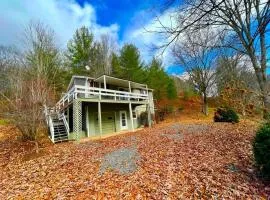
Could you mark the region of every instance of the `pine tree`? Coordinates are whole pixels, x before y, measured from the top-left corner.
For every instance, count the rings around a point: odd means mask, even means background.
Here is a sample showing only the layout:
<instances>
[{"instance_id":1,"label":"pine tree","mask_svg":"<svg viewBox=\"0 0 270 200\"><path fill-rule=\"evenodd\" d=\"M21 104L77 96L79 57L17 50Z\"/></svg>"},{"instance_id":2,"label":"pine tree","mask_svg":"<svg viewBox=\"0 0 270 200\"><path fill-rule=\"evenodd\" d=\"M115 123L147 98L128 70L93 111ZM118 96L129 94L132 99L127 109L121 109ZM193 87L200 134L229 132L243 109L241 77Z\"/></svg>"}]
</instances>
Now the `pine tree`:
<instances>
[{"instance_id":1,"label":"pine tree","mask_svg":"<svg viewBox=\"0 0 270 200\"><path fill-rule=\"evenodd\" d=\"M84 75L89 73L85 67L86 66L90 64L92 62L89 62L94 55L92 55L94 51L93 52L94 41L93 43L94 37L92 33L91 33L87 27L84 26L78 29L77 29L72 39L69 41L67 46L68 50L66 55L70 64L72 71L73 74Z\"/></svg>"},{"instance_id":2,"label":"pine tree","mask_svg":"<svg viewBox=\"0 0 270 200\"><path fill-rule=\"evenodd\" d=\"M167 95L168 99L175 99L177 96L176 88L175 83L173 79L169 77L167 87Z\"/></svg>"},{"instance_id":3,"label":"pine tree","mask_svg":"<svg viewBox=\"0 0 270 200\"><path fill-rule=\"evenodd\" d=\"M164 69L162 66L162 61L154 57L151 62L147 72L148 72L148 76L147 83L150 88L154 89L154 95L157 100L162 99L166 97L170 99L172 99L176 98L176 88L174 82L168 75L164 70Z\"/></svg>"},{"instance_id":4,"label":"pine tree","mask_svg":"<svg viewBox=\"0 0 270 200\"><path fill-rule=\"evenodd\" d=\"M145 80L144 68L143 64L140 59L140 53L136 46L132 44L125 44L121 49L119 57L118 57L114 54L112 61L113 71L113 75L117 77L129 80L143 83Z\"/></svg>"}]
</instances>

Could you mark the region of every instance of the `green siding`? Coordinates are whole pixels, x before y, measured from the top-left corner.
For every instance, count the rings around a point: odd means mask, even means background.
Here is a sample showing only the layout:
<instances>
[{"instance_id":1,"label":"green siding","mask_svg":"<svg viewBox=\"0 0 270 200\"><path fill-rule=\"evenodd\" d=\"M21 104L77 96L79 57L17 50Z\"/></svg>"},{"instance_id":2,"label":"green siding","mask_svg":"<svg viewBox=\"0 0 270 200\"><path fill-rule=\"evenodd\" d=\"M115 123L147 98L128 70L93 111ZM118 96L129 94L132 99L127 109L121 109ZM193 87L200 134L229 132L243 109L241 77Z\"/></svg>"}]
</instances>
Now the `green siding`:
<instances>
[{"instance_id":1,"label":"green siding","mask_svg":"<svg viewBox=\"0 0 270 200\"><path fill-rule=\"evenodd\" d=\"M68 139L73 140L75 140L87 137L86 133L82 131L83 132L81 132L76 135L76 133L74 132L69 133L68 138Z\"/></svg>"},{"instance_id":2,"label":"green siding","mask_svg":"<svg viewBox=\"0 0 270 200\"><path fill-rule=\"evenodd\" d=\"M122 131L121 130L120 123L120 111L126 111L127 119L128 130L132 130L130 118L130 116L128 104L105 104L101 103L102 128L103 132L102 135L109 133ZM99 130L98 117L97 110L98 112L97 103L89 103L87 104L86 104L88 111L88 123L87 125L89 136L99 136ZM137 119L133 119L134 124L134 128L138 128L138 124Z\"/></svg>"},{"instance_id":3,"label":"green siding","mask_svg":"<svg viewBox=\"0 0 270 200\"><path fill-rule=\"evenodd\" d=\"M115 116L114 112L102 112L102 133L103 135L107 133L111 133L115 132ZM95 133L99 134L99 126L98 117L98 113L94 113L94 115Z\"/></svg>"}]
</instances>

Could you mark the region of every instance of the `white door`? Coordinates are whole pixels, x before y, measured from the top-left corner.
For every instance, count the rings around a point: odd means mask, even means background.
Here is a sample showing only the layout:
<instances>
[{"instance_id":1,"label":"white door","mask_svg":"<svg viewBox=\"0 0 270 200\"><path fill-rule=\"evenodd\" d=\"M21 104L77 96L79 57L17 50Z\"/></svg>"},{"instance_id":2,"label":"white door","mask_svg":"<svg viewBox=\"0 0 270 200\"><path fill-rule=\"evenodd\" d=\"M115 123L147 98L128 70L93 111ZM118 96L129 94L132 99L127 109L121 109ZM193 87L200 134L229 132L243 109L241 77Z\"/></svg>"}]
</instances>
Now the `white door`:
<instances>
[{"instance_id":1,"label":"white door","mask_svg":"<svg viewBox=\"0 0 270 200\"><path fill-rule=\"evenodd\" d=\"M121 130L123 130L128 129L127 120L127 115L126 111L120 111L120 126Z\"/></svg>"}]
</instances>

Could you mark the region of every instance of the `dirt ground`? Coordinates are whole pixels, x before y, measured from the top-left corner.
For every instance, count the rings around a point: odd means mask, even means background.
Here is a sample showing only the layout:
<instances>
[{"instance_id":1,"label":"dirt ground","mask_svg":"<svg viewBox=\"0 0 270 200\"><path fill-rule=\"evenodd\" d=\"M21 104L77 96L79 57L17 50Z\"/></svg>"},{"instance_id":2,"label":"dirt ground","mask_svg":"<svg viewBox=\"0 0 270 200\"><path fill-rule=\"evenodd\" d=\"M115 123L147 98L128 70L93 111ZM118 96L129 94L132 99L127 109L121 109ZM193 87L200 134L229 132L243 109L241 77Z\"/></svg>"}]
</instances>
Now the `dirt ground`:
<instances>
[{"instance_id":1,"label":"dirt ground","mask_svg":"<svg viewBox=\"0 0 270 200\"><path fill-rule=\"evenodd\" d=\"M179 121L173 118L163 123L133 133L129 133L95 141L69 142L53 145L48 142L42 142L39 154L35 153L35 144L28 142L22 142L17 139L18 132L11 126L0 126L0 199L188 199L266 199L270 194L270 185L262 182L257 176L253 161L252 150L252 141L255 134L256 124L244 120L238 124L214 123L208 120L193 120Z\"/></svg>"}]
</instances>

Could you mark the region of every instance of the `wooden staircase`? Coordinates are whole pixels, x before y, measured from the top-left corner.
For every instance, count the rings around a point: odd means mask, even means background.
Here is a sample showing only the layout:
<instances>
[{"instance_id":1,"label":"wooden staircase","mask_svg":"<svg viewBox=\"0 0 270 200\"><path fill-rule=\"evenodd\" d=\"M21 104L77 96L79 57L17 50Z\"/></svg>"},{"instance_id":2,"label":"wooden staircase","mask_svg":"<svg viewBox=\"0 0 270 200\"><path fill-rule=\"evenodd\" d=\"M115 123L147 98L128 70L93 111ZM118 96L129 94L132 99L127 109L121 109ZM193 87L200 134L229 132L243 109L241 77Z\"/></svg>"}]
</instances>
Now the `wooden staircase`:
<instances>
[{"instance_id":1,"label":"wooden staircase","mask_svg":"<svg viewBox=\"0 0 270 200\"><path fill-rule=\"evenodd\" d=\"M63 119L59 119L57 115L55 115L57 116L52 118L52 119L54 134L54 140L53 138L54 143L66 141L68 140L68 132L67 130L64 122Z\"/></svg>"},{"instance_id":2,"label":"wooden staircase","mask_svg":"<svg viewBox=\"0 0 270 200\"><path fill-rule=\"evenodd\" d=\"M49 137L52 141L54 143L68 141L69 130L69 126L65 115L59 111L57 111L54 109L50 109L45 106L45 115L47 124L49 128Z\"/></svg>"}]
</instances>

